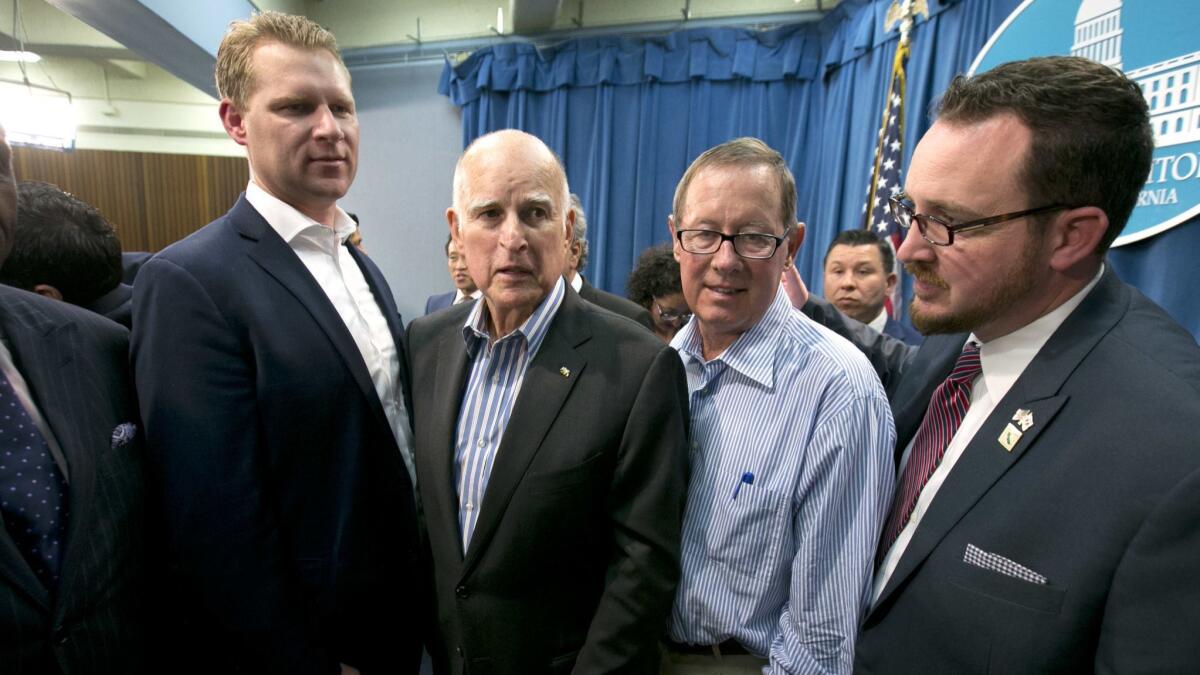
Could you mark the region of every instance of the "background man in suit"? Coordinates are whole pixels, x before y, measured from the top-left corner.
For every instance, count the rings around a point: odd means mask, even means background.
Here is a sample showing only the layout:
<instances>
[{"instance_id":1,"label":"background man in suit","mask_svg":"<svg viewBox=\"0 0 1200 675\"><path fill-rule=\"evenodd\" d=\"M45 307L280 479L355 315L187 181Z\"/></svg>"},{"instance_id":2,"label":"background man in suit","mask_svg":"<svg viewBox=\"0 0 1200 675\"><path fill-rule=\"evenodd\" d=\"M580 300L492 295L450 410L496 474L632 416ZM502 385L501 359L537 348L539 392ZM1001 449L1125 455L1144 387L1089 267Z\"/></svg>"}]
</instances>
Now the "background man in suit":
<instances>
[{"instance_id":1,"label":"background man in suit","mask_svg":"<svg viewBox=\"0 0 1200 675\"><path fill-rule=\"evenodd\" d=\"M437 673L651 673L657 668L658 646L678 574L679 532L684 495L687 401L680 360L673 350L637 325L580 300L561 277L572 226L564 169L540 139L509 129L476 139L460 159L454 175L454 205L447 212L451 233L464 252L484 300L416 320L411 327L418 476L432 562L436 636L430 648Z\"/></svg>"},{"instance_id":2,"label":"background man in suit","mask_svg":"<svg viewBox=\"0 0 1200 675\"><path fill-rule=\"evenodd\" d=\"M337 204L355 177L359 130L349 78L331 34L303 17L266 12L232 25L218 52L217 73L221 118L230 137L247 148L252 182L230 212L146 262L135 285L134 363L161 508L168 526L172 600L183 624L174 633L187 644L176 649L197 672L338 673L415 672L419 658L418 599L423 595L414 561L417 542L410 461L411 436L402 328L390 289L373 263L346 242L355 225Z\"/></svg>"},{"instance_id":3,"label":"background man in suit","mask_svg":"<svg viewBox=\"0 0 1200 675\"><path fill-rule=\"evenodd\" d=\"M18 187L19 207L13 247L0 269L0 282L89 309L127 327L131 326L132 287L122 282L121 244L113 227L96 208L50 184L36 181L22 181Z\"/></svg>"},{"instance_id":4,"label":"background man in suit","mask_svg":"<svg viewBox=\"0 0 1200 675\"><path fill-rule=\"evenodd\" d=\"M629 318L645 326L653 332L654 322L646 309L629 300L593 287L582 275L582 271L586 267L588 254L588 242L586 238L587 223L585 214L578 196L571 193L570 198L572 211L574 215L574 228L567 252L565 277L570 285L582 298L607 310Z\"/></svg>"},{"instance_id":5,"label":"background man in suit","mask_svg":"<svg viewBox=\"0 0 1200 675\"><path fill-rule=\"evenodd\" d=\"M448 236L445 247L448 268L455 287L454 291L431 296L427 300L425 311L426 315L453 305L478 298L480 293L470 276L465 257L454 242L453 237Z\"/></svg>"},{"instance_id":6,"label":"background man in suit","mask_svg":"<svg viewBox=\"0 0 1200 675\"><path fill-rule=\"evenodd\" d=\"M680 181L669 221L688 305L696 313L670 343L681 353L688 377L694 446L683 534L682 576L674 605L663 673L758 673L768 664L772 672L844 672L849 669L861 612L866 608L875 543L892 494L894 432L884 390L863 356L850 344L797 313L779 288L782 270L790 266L805 231L795 216L795 181L780 154L757 139L739 138L709 149L694 161Z\"/></svg>"},{"instance_id":7,"label":"background man in suit","mask_svg":"<svg viewBox=\"0 0 1200 675\"><path fill-rule=\"evenodd\" d=\"M128 333L119 326L85 310L16 289L0 285L0 483L0 671L9 674L118 674L142 672L145 648L147 570L145 562L142 446L136 425L136 405L127 361ZM9 148L0 127L0 263L13 240L16 195Z\"/></svg>"},{"instance_id":8,"label":"background man in suit","mask_svg":"<svg viewBox=\"0 0 1200 675\"><path fill-rule=\"evenodd\" d=\"M1006 64L978 76L956 78L942 99L938 119L917 147L893 213L910 228L898 254L915 280L911 317L927 337L893 397L901 460L899 486L879 550L873 609L864 622L855 665L861 672L1180 672L1200 663L1200 648L1190 628L1200 624L1200 526L1200 458L1195 437L1200 424L1200 350L1191 336L1139 293L1115 279L1102 255L1124 226L1148 173L1154 143L1144 98L1136 84L1111 68L1073 57L1050 57Z\"/></svg>"},{"instance_id":9,"label":"background man in suit","mask_svg":"<svg viewBox=\"0 0 1200 675\"><path fill-rule=\"evenodd\" d=\"M824 261L824 291L826 299L848 316L876 330L913 345L920 345L922 336L911 327L890 317L885 309L885 298L891 295L897 282L897 276L894 271L894 254L890 245L869 230L847 230L838 234L827 250Z\"/></svg>"}]
</instances>

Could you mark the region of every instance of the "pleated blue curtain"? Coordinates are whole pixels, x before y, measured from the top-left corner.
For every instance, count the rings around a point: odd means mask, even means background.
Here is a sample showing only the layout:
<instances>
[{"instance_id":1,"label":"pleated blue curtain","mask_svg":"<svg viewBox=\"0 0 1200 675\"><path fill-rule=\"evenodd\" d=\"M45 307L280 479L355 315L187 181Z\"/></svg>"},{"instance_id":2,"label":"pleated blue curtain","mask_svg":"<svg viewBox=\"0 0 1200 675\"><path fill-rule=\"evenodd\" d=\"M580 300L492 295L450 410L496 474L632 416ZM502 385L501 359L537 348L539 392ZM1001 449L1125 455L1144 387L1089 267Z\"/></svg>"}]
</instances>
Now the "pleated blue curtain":
<instances>
[{"instance_id":1,"label":"pleated blue curtain","mask_svg":"<svg viewBox=\"0 0 1200 675\"><path fill-rule=\"evenodd\" d=\"M572 190L579 194L588 216L591 253L587 275L594 285L620 294L640 250L669 238L666 224L676 183L689 163L705 149L738 136L756 136L783 153L798 180L798 217L808 225L808 235L797 259L800 272L816 292L821 292L821 258L838 231L861 227L869 170L897 37L884 31L884 16L891 0L845 0L821 21L760 32L741 29L694 29L651 38L586 38L539 50L528 43L506 43L477 51L459 65L445 67L439 90L462 109L464 146L478 136L497 129L520 128L540 137L563 158ZM919 21L914 29L906 98L905 166L917 141L930 125L929 108L955 75L966 70L985 42L1021 0L943 0L931 3L931 17ZM1200 313L1185 291L1200 284L1200 266L1189 260L1200 247L1200 227L1188 224L1109 256L1118 273L1161 303L1195 334L1200 334Z\"/></svg>"}]
</instances>

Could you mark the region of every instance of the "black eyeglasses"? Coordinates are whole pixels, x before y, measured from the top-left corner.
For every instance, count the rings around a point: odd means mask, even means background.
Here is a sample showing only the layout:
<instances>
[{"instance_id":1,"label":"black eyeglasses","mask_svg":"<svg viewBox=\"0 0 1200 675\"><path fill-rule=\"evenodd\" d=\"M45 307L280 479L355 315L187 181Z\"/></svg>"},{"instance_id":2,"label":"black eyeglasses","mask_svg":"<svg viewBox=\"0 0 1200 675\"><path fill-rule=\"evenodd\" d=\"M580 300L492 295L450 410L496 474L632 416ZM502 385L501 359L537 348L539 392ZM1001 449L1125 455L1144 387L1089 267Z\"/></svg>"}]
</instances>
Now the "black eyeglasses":
<instances>
[{"instance_id":1,"label":"black eyeglasses","mask_svg":"<svg viewBox=\"0 0 1200 675\"><path fill-rule=\"evenodd\" d=\"M906 194L898 193L889 199L890 211L900 227L906 230L915 222L922 237L933 246L948 246L952 244L955 234L979 229L1024 217L1055 210L1072 208L1065 205L1055 204L999 215L987 217L956 224L950 224L935 216L915 213L914 208Z\"/></svg>"},{"instance_id":2,"label":"black eyeglasses","mask_svg":"<svg viewBox=\"0 0 1200 675\"><path fill-rule=\"evenodd\" d=\"M663 307L663 305L655 301L654 304L658 311L659 317L663 322L675 324L676 323L686 323L692 317L692 312L688 311L678 312L672 311Z\"/></svg>"},{"instance_id":3,"label":"black eyeglasses","mask_svg":"<svg viewBox=\"0 0 1200 675\"><path fill-rule=\"evenodd\" d=\"M780 237L762 233L743 233L728 235L718 231L703 229L685 229L676 231L676 236L684 251L694 254L712 254L717 252L726 240L732 242L735 253L744 258L751 259L769 259L774 255L778 247L786 238L791 228L789 226Z\"/></svg>"}]
</instances>

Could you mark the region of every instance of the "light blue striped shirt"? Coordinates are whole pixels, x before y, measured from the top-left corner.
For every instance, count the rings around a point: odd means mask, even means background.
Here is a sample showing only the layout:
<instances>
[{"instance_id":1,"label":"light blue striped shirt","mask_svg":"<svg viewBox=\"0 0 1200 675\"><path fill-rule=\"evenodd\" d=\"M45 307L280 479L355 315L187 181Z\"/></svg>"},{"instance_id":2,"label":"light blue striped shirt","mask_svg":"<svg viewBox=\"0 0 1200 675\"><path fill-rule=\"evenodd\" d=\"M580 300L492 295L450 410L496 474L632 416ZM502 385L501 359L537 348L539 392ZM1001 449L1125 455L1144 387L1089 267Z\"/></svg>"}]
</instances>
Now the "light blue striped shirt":
<instances>
[{"instance_id":1,"label":"light blue striped shirt","mask_svg":"<svg viewBox=\"0 0 1200 675\"><path fill-rule=\"evenodd\" d=\"M770 659L766 673L842 673L851 671L855 636L868 600L875 548L893 491L895 433L887 397L867 360L852 345L793 309L783 293L778 293L762 319L713 361L704 362L696 316L671 341L685 363L691 407L690 481L683 528L682 573L671 616L670 637L677 642L706 645L735 639L751 653Z\"/></svg>"},{"instance_id":2,"label":"light blue striped shirt","mask_svg":"<svg viewBox=\"0 0 1200 675\"><path fill-rule=\"evenodd\" d=\"M486 301L477 301L462 329L471 366L458 417L454 471L459 503L459 522L463 551L467 550L479 513L498 447L503 437L528 366L535 356L564 297L565 285L560 276L552 290L522 325L512 332L491 342L487 326Z\"/></svg>"}]
</instances>

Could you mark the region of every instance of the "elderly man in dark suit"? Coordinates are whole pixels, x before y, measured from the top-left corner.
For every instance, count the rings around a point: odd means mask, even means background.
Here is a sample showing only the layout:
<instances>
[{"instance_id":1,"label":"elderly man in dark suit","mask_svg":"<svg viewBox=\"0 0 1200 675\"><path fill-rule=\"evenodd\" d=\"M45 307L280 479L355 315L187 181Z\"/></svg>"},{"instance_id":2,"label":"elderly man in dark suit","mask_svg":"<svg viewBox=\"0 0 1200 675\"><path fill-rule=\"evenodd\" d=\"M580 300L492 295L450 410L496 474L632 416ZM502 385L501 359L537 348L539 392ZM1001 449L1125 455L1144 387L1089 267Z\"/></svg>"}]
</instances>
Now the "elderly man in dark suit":
<instances>
[{"instance_id":1,"label":"elderly man in dark suit","mask_svg":"<svg viewBox=\"0 0 1200 675\"><path fill-rule=\"evenodd\" d=\"M898 488L879 548L872 604L857 644L857 672L1184 672L1200 661L1194 627L1200 624L1200 457L1195 436L1200 424L1200 350L1191 336L1137 291L1121 283L1104 264L1103 254L1125 224L1148 173L1154 141L1139 85L1109 67L1073 57L1050 57L1006 64L972 78L958 77L941 100L939 118L915 150L903 193L893 198L893 214L909 231L897 255L915 278L911 315L915 326L928 336L892 394L900 457Z\"/></svg>"},{"instance_id":2,"label":"elderly man in dark suit","mask_svg":"<svg viewBox=\"0 0 1200 675\"><path fill-rule=\"evenodd\" d=\"M402 326L391 292L375 264L346 242L356 226L337 204L355 176L359 130L349 78L331 34L306 18L266 12L232 26L217 55L221 118L230 137L247 148L252 182L230 212L152 258L140 271L135 287L134 363L159 502L169 533L170 604L177 614L180 666L202 672L415 673L419 658L418 618L422 583L416 567L417 537L410 456L411 434Z\"/></svg>"},{"instance_id":3,"label":"elderly man in dark suit","mask_svg":"<svg viewBox=\"0 0 1200 675\"><path fill-rule=\"evenodd\" d=\"M140 672L145 665L145 591L147 584L144 541L143 458L127 356L128 334L122 327L87 311L14 288L0 287L0 463L0 673L124 674ZM0 128L0 262L7 254L13 238L15 194L9 148Z\"/></svg>"},{"instance_id":4,"label":"elderly man in dark suit","mask_svg":"<svg viewBox=\"0 0 1200 675\"><path fill-rule=\"evenodd\" d=\"M484 300L418 319L411 326L418 480L432 561L436 632L430 648L437 673L650 673L658 667L657 641L663 631L679 569L679 539L685 487L687 401L681 362L676 353L638 325L581 301L560 276L572 225L565 174L556 157L540 140L510 129L476 139L459 161L454 177L454 206L446 212L452 235L464 251Z\"/></svg>"}]
</instances>

